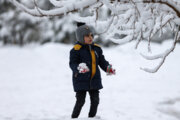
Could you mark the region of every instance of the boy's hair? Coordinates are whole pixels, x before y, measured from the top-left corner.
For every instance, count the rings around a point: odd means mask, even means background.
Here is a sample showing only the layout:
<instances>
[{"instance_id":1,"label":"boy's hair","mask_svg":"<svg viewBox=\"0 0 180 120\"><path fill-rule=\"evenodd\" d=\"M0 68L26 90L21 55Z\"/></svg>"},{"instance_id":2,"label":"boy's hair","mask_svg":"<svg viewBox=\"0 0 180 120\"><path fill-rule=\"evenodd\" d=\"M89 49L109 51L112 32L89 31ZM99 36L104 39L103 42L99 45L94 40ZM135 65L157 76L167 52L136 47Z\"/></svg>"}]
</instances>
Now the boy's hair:
<instances>
[{"instance_id":1,"label":"boy's hair","mask_svg":"<svg viewBox=\"0 0 180 120\"><path fill-rule=\"evenodd\" d=\"M77 23L78 28L76 30L76 37L77 41L78 41L83 44L85 43L84 38L84 36L89 35L91 32L92 36L93 34L89 26L85 25L85 23Z\"/></svg>"}]
</instances>

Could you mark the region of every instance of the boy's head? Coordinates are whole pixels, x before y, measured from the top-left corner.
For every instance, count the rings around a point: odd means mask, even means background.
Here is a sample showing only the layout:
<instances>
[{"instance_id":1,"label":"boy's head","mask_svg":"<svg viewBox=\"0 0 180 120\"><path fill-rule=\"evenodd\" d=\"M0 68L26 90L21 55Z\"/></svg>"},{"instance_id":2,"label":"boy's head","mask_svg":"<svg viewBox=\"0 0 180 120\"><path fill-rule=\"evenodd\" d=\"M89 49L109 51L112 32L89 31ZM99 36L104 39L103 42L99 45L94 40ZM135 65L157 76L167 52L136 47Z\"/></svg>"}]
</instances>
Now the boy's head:
<instances>
[{"instance_id":1,"label":"boy's head","mask_svg":"<svg viewBox=\"0 0 180 120\"><path fill-rule=\"evenodd\" d=\"M87 25L83 24L82 24L77 28L76 33L76 37L77 41L78 41L83 44L92 44L93 40L93 34L91 30Z\"/></svg>"}]
</instances>

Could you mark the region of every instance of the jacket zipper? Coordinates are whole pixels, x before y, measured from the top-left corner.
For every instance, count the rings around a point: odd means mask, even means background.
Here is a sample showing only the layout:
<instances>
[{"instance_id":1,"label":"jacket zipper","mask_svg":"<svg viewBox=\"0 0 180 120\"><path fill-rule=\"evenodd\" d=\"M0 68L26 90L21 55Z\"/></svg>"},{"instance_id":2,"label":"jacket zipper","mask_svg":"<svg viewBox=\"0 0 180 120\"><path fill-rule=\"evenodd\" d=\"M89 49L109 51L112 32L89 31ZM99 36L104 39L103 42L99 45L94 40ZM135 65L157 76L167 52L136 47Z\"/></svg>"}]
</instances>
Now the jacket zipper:
<instances>
[{"instance_id":1,"label":"jacket zipper","mask_svg":"<svg viewBox=\"0 0 180 120\"><path fill-rule=\"evenodd\" d=\"M91 50L91 46L89 44L89 50L91 58L92 59ZM90 75L90 79L89 83L90 81L90 86L89 86L91 90L91 79L92 81L91 75L92 73ZM92 71L92 67L91 69L91 73ZM92 61L91 59L91 63L92 64ZM93 66L91 65L91 67Z\"/></svg>"}]
</instances>

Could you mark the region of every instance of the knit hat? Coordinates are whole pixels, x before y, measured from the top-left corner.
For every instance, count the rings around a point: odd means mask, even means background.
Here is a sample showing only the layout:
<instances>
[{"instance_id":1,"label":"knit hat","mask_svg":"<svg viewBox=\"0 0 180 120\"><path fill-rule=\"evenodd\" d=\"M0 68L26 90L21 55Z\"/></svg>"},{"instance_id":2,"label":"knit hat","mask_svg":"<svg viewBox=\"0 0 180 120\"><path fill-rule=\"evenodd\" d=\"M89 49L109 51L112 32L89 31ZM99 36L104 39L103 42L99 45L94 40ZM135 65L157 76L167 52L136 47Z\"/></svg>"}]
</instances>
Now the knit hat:
<instances>
[{"instance_id":1,"label":"knit hat","mask_svg":"<svg viewBox=\"0 0 180 120\"><path fill-rule=\"evenodd\" d=\"M84 38L84 36L91 34L89 33L93 34L90 28L88 28L90 27L84 24L83 24L79 26L76 31L76 37L77 41L78 41L83 44L85 43Z\"/></svg>"}]
</instances>

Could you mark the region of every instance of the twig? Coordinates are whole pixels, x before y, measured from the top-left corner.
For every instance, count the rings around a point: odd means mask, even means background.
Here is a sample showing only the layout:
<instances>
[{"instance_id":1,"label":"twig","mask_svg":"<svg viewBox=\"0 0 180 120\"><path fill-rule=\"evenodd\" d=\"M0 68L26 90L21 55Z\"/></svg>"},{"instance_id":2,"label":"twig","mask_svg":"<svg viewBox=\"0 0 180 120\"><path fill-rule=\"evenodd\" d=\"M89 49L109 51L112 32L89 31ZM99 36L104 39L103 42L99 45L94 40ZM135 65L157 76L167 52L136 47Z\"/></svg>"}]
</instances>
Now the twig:
<instances>
[{"instance_id":1,"label":"twig","mask_svg":"<svg viewBox=\"0 0 180 120\"><path fill-rule=\"evenodd\" d=\"M114 20L115 15L113 15L111 20L108 26L105 31L101 32L102 33L97 33L97 35L99 35L103 34L107 32L111 26Z\"/></svg>"},{"instance_id":2,"label":"twig","mask_svg":"<svg viewBox=\"0 0 180 120\"><path fill-rule=\"evenodd\" d=\"M43 16L43 14L40 10L37 4L36 0L32 0L34 1L34 4L36 9L39 13L39 14Z\"/></svg>"},{"instance_id":3,"label":"twig","mask_svg":"<svg viewBox=\"0 0 180 120\"><path fill-rule=\"evenodd\" d=\"M150 56L146 56L141 54L142 56L148 60L150 60L161 59L160 64L159 62L159 66L158 64L155 68L152 69L146 68L139 68L145 71L150 73L154 73L158 71L163 64L168 55L173 52L175 48L177 43L180 39L179 30L177 30L174 40L173 44L171 48L165 51L165 53L159 55L148 57ZM180 26L178 26L178 29L180 29Z\"/></svg>"}]
</instances>

